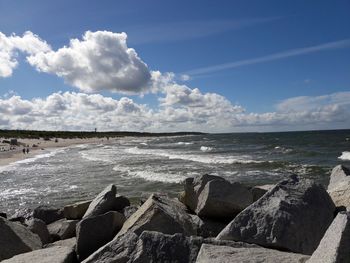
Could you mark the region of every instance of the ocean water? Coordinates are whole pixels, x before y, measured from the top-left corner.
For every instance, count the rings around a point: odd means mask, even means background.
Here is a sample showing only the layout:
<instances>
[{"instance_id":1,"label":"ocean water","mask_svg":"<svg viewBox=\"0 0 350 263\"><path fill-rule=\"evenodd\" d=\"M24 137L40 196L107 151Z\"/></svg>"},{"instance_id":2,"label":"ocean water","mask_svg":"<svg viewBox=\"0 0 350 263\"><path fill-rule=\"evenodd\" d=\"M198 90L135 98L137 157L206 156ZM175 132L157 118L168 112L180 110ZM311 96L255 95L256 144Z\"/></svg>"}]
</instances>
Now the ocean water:
<instances>
[{"instance_id":1,"label":"ocean water","mask_svg":"<svg viewBox=\"0 0 350 263\"><path fill-rule=\"evenodd\" d=\"M250 185L275 183L293 173L297 174L301 177L313 179L326 186L328 182L331 169L338 164L350 165L350 129L341 131L329 131L269 133L221 134L208 134L204 135L150 138L137 138L133 137L116 139L111 140L109 144L103 144L81 145L58 149L44 151L35 157L17 162L0 168L0 211L12 213L19 209L28 208L33 208L41 204L50 204L60 206L77 201L91 199L107 185L112 183L117 186L118 192L134 199L152 192L166 192L175 197L182 188L181 181L188 177L207 173L222 176L231 181L240 181Z\"/></svg>"}]
</instances>

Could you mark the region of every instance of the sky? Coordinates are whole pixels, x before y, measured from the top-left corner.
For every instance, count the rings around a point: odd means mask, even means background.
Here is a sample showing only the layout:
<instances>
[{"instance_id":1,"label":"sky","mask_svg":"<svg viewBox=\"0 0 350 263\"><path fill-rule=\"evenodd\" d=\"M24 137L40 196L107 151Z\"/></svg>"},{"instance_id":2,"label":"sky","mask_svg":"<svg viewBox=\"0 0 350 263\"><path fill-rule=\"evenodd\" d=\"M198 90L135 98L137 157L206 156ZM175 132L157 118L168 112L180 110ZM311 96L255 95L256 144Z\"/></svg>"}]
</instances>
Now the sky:
<instances>
[{"instance_id":1,"label":"sky","mask_svg":"<svg viewBox=\"0 0 350 263\"><path fill-rule=\"evenodd\" d=\"M48 0L0 0L0 129L72 130L133 131L161 132L168 131L237 132L287 131L296 130L339 129L350 128L350 0L325 1L281 0L193 0L189 1L149 0L52 1Z\"/></svg>"}]
</instances>

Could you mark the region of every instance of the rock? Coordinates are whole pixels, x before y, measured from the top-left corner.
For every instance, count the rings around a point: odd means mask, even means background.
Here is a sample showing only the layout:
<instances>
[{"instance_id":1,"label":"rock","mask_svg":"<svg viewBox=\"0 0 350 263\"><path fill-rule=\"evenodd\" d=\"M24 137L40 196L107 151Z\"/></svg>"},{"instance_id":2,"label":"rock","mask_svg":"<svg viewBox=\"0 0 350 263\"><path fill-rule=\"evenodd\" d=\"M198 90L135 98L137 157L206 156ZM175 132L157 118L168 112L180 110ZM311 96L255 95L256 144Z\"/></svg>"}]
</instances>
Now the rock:
<instances>
[{"instance_id":1,"label":"rock","mask_svg":"<svg viewBox=\"0 0 350 263\"><path fill-rule=\"evenodd\" d=\"M0 212L0 217L2 217L6 219L7 218L7 214L2 212Z\"/></svg>"},{"instance_id":2,"label":"rock","mask_svg":"<svg viewBox=\"0 0 350 263\"><path fill-rule=\"evenodd\" d=\"M139 209L139 207L137 206L128 206L123 209L123 213L126 219L127 219Z\"/></svg>"},{"instance_id":3,"label":"rock","mask_svg":"<svg viewBox=\"0 0 350 263\"><path fill-rule=\"evenodd\" d=\"M336 217L326 232L320 243L318 247L312 255L308 263L316 263L320 262L325 263L341 263L350 261L350 213L340 212Z\"/></svg>"},{"instance_id":4,"label":"rock","mask_svg":"<svg viewBox=\"0 0 350 263\"><path fill-rule=\"evenodd\" d=\"M45 245L45 248L55 246L63 246L71 248L73 250L75 250L76 246L76 237L72 237L74 238L64 239L66 240L60 240L53 243L48 243L50 244Z\"/></svg>"},{"instance_id":5,"label":"rock","mask_svg":"<svg viewBox=\"0 0 350 263\"><path fill-rule=\"evenodd\" d=\"M75 251L67 247L61 246L54 246L52 247L38 250L18 255L11 258L1 262L4 263L59 263L71 263L76 262L75 259Z\"/></svg>"},{"instance_id":6,"label":"rock","mask_svg":"<svg viewBox=\"0 0 350 263\"><path fill-rule=\"evenodd\" d=\"M130 202L129 199L124 196L116 194L115 199L114 210L119 211L121 212L124 208L130 206Z\"/></svg>"},{"instance_id":7,"label":"rock","mask_svg":"<svg viewBox=\"0 0 350 263\"><path fill-rule=\"evenodd\" d=\"M271 184L266 184L268 185L264 185L254 186L251 190L253 197L253 202L257 201L259 199L267 192L272 189L275 185Z\"/></svg>"},{"instance_id":8,"label":"rock","mask_svg":"<svg viewBox=\"0 0 350 263\"><path fill-rule=\"evenodd\" d=\"M193 222L196 227L197 231L197 235L203 237L207 238L208 237L215 237L226 227L227 223L225 222L217 221L209 219L203 218L201 218L196 215L192 215L190 214L191 217Z\"/></svg>"},{"instance_id":9,"label":"rock","mask_svg":"<svg viewBox=\"0 0 350 263\"><path fill-rule=\"evenodd\" d=\"M191 217L185 212L185 208L183 204L175 200L173 200L164 195L156 194L152 194L148 199L124 224L118 235L122 235L128 231L132 231L139 235L145 230L161 232L167 234L182 233L186 235L196 235L196 228L193 223Z\"/></svg>"},{"instance_id":10,"label":"rock","mask_svg":"<svg viewBox=\"0 0 350 263\"><path fill-rule=\"evenodd\" d=\"M56 208L44 205L42 206L40 206L34 209L33 216L35 218L40 219L46 223L44 224L49 224L53 222L61 219L64 218L63 210L61 209Z\"/></svg>"},{"instance_id":11,"label":"rock","mask_svg":"<svg viewBox=\"0 0 350 263\"><path fill-rule=\"evenodd\" d=\"M243 262L276 263L302 263L306 262L309 257L301 254L290 253L264 248L238 248L227 246L222 246L207 244L203 244L197 256L196 263L239 263Z\"/></svg>"},{"instance_id":12,"label":"rock","mask_svg":"<svg viewBox=\"0 0 350 263\"><path fill-rule=\"evenodd\" d=\"M48 225L48 230L53 241L61 240L71 238L75 236L76 236L76 226L79 221L77 220L70 220L62 219Z\"/></svg>"},{"instance_id":13,"label":"rock","mask_svg":"<svg viewBox=\"0 0 350 263\"><path fill-rule=\"evenodd\" d=\"M195 262L198 253L202 244L206 243L218 245L224 245L236 247L257 247L256 245L252 245L240 242L224 241L218 241L214 239L205 239L201 237L194 236L190 237L178 233L173 235L168 235L157 232L149 231L145 231L139 236L132 232L129 232L114 239L106 245L98 250L83 262L86 263L102 263L112 262L117 263L132 262L136 263L147 262L170 262L182 263Z\"/></svg>"},{"instance_id":14,"label":"rock","mask_svg":"<svg viewBox=\"0 0 350 263\"><path fill-rule=\"evenodd\" d=\"M112 240L120 229L125 221L124 215L118 212L112 211L99 216L91 217L86 218L79 222L77 226L77 245L76 249L79 260L83 260L99 248L104 245L108 242Z\"/></svg>"},{"instance_id":15,"label":"rock","mask_svg":"<svg viewBox=\"0 0 350 263\"><path fill-rule=\"evenodd\" d=\"M338 165L333 169L330 177L330 181L327 190L336 206L345 206L349 211L350 207L350 170L344 166L342 165Z\"/></svg>"},{"instance_id":16,"label":"rock","mask_svg":"<svg viewBox=\"0 0 350 263\"><path fill-rule=\"evenodd\" d=\"M87 217L100 215L110 211L114 210L115 206L116 192L116 186L112 184L111 184L104 189L90 204L86 212L83 217L83 218L87 218Z\"/></svg>"},{"instance_id":17,"label":"rock","mask_svg":"<svg viewBox=\"0 0 350 263\"><path fill-rule=\"evenodd\" d=\"M41 248L42 244L39 236L33 233L28 229L19 223L11 222L1 217L0 218L0 261L14 256L18 254L27 252Z\"/></svg>"},{"instance_id":18,"label":"rock","mask_svg":"<svg viewBox=\"0 0 350 263\"><path fill-rule=\"evenodd\" d=\"M34 218L26 222L27 226L28 224L28 229L32 232L36 234L40 237L42 244L46 244L50 242L51 240L51 238L48 229L46 225L43 220L38 219Z\"/></svg>"},{"instance_id":19,"label":"rock","mask_svg":"<svg viewBox=\"0 0 350 263\"><path fill-rule=\"evenodd\" d=\"M21 208L23 209L17 209L16 212L8 219L10 220L14 218L25 218L23 219L28 220L32 218L33 218L33 211L31 209L25 208Z\"/></svg>"},{"instance_id":20,"label":"rock","mask_svg":"<svg viewBox=\"0 0 350 263\"><path fill-rule=\"evenodd\" d=\"M237 214L253 202L253 196L249 189L238 182L232 183L218 176L204 175L203 176L194 178L193 180L189 179L189 178L185 180L185 193L180 199L194 212L201 217L225 219L229 218L230 219L234 218Z\"/></svg>"},{"instance_id":21,"label":"rock","mask_svg":"<svg viewBox=\"0 0 350 263\"><path fill-rule=\"evenodd\" d=\"M240 241L257 244L266 247L272 248L310 255L317 247L325 232L332 221L335 208L334 204L324 188L320 185L306 179L300 180L295 176L291 176L289 179L283 180L261 198L243 211L216 237L220 240L231 240Z\"/></svg>"},{"instance_id":22,"label":"rock","mask_svg":"<svg viewBox=\"0 0 350 263\"><path fill-rule=\"evenodd\" d=\"M70 220L81 219L84 215L88 208L91 202L91 200L89 201L84 201L80 202L65 206L64 209L64 216L65 218Z\"/></svg>"}]
</instances>

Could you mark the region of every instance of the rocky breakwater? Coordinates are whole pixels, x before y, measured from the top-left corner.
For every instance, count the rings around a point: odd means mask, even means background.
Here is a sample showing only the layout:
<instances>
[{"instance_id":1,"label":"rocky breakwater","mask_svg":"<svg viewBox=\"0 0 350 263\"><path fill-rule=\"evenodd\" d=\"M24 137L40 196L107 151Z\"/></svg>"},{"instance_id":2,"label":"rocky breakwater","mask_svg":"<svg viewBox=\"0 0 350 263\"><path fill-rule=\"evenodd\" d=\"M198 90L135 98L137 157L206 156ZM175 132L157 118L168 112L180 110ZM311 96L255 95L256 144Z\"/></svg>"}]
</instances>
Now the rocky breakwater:
<instances>
[{"instance_id":1,"label":"rocky breakwater","mask_svg":"<svg viewBox=\"0 0 350 263\"><path fill-rule=\"evenodd\" d=\"M131 205L127 198L118 194L115 185L109 185L93 200L69 205L61 209L49 207L38 207L33 213L6 219L6 214L0 213L0 260L6 263L23 262L49 263L95 262L99 263L116 262L196 262L200 263L245 262L310 262L331 263L350 262L349 245L350 226L349 222L350 214L344 210L345 203L338 203L330 190L347 184L347 169L339 166L333 171L328 192L320 185L310 180L300 178L294 175L272 186L248 187L240 183L232 183L219 176L206 175L185 179L184 189L177 200L161 193L153 193L139 206ZM350 194L348 189L343 187L344 195ZM333 188L335 182L338 186Z\"/></svg>"}]
</instances>

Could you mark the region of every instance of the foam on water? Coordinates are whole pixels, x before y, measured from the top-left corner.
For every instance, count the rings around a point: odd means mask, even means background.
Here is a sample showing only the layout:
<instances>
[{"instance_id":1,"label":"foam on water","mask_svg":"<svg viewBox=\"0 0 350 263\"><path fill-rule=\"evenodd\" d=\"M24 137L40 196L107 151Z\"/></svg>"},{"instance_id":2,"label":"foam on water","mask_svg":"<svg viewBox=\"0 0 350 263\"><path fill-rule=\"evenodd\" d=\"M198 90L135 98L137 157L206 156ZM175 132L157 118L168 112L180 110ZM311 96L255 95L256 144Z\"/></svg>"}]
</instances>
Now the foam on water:
<instances>
[{"instance_id":1,"label":"foam on water","mask_svg":"<svg viewBox=\"0 0 350 263\"><path fill-rule=\"evenodd\" d=\"M209 152L213 150L213 148L211 147L205 146L201 146L200 149L202 152Z\"/></svg>"},{"instance_id":2,"label":"foam on water","mask_svg":"<svg viewBox=\"0 0 350 263\"><path fill-rule=\"evenodd\" d=\"M176 143L179 145L191 145L195 143L191 142L183 142L181 141Z\"/></svg>"},{"instance_id":3,"label":"foam on water","mask_svg":"<svg viewBox=\"0 0 350 263\"><path fill-rule=\"evenodd\" d=\"M341 156L337 157L340 159L346 161L350 161L350 152L349 151L345 151L343 152L342 152Z\"/></svg>"}]
</instances>

